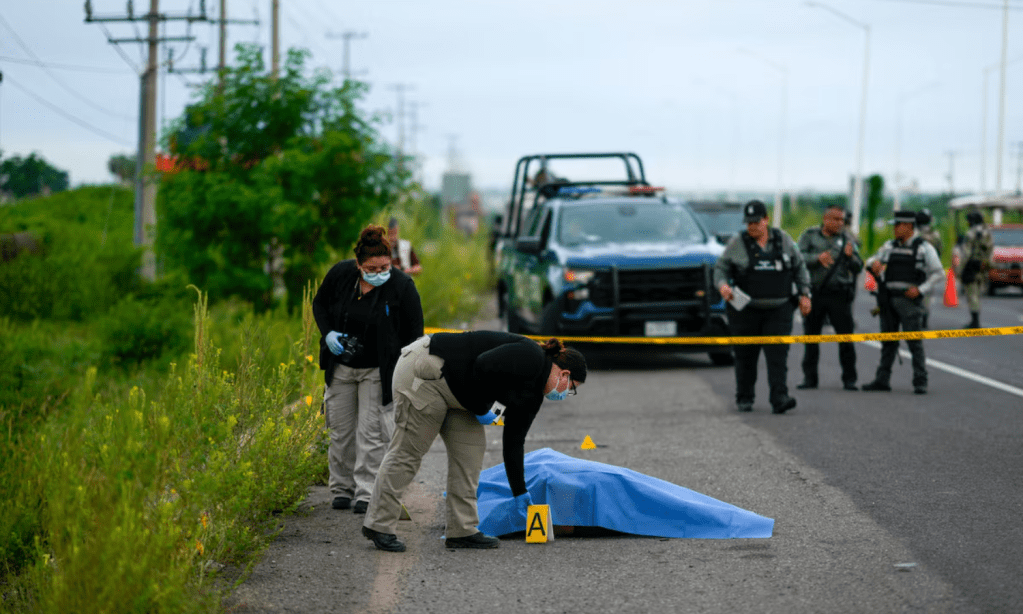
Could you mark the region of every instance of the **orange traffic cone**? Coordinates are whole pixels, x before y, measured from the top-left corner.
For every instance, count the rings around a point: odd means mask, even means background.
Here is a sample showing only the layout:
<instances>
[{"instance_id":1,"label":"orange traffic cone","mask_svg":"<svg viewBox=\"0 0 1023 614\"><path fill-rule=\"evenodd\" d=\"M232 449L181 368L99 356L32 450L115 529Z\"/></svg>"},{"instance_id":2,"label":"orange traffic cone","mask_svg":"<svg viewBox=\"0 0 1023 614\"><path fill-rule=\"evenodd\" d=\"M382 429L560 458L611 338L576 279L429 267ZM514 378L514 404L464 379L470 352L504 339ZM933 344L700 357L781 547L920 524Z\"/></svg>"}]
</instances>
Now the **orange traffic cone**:
<instances>
[{"instance_id":1,"label":"orange traffic cone","mask_svg":"<svg viewBox=\"0 0 1023 614\"><path fill-rule=\"evenodd\" d=\"M945 306L954 308L958 306L958 300L955 275L952 267L949 267L947 275L946 285L943 302Z\"/></svg>"},{"instance_id":2,"label":"orange traffic cone","mask_svg":"<svg viewBox=\"0 0 1023 614\"><path fill-rule=\"evenodd\" d=\"M873 292L877 290L877 284L876 280L872 274L868 270L866 273L865 284L864 286L866 290Z\"/></svg>"}]
</instances>

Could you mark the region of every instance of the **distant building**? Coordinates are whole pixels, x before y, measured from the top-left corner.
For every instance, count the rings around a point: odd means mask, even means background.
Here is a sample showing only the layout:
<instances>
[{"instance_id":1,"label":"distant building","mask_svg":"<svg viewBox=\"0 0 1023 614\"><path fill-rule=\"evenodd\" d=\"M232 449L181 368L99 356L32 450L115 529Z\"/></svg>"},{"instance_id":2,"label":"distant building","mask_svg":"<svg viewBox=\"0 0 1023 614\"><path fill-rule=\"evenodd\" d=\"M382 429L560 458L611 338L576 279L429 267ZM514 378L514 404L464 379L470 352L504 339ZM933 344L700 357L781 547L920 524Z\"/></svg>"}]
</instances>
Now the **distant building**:
<instances>
[{"instance_id":1,"label":"distant building","mask_svg":"<svg viewBox=\"0 0 1023 614\"><path fill-rule=\"evenodd\" d=\"M474 234L479 230L482 213L479 194L472 187L471 175L467 173L451 172L445 172L442 178L441 195L441 203L447 219L459 229L469 235Z\"/></svg>"}]
</instances>

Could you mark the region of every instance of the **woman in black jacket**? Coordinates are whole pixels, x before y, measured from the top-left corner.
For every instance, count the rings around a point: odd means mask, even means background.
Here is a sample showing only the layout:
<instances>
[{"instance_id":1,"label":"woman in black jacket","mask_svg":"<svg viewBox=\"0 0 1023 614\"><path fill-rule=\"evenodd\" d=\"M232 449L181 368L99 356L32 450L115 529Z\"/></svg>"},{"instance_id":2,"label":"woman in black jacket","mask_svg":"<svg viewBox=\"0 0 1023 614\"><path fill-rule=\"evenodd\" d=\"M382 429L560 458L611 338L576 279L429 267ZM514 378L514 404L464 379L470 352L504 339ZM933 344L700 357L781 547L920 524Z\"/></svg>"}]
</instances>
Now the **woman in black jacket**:
<instances>
[{"instance_id":1,"label":"woman in black jacket","mask_svg":"<svg viewBox=\"0 0 1023 614\"><path fill-rule=\"evenodd\" d=\"M495 401L504 406L503 453L508 481L525 529L526 513L531 502L524 480L524 440L543 400L562 400L586 380L586 364L582 354L553 338L542 344L519 335L501 332L483 331L462 333L438 333L403 348L394 375L396 431L379 471L362 531L381 550L404 552L405 546L394 534L401 510L400 498L418 471L423 457L438 434L443 439L448 455L446 542L448 548L497 548L500 541L479 531L476 494L487 443L483 427L498 418L493 409Z\"/></svg>"},{"instance_id":2,"label":"woman in black jacket","mask_svg":"<svg viewBox=\"0 0 1023 614\"><path fill-rule=\"evenodd\" d=\"M378 469L389 444L394 427L391 380L402 347L423 336L423 314L419 295L411 278L399 270L391 270L391 249L383 226L371 225L363 230L354 251L357 258L337 263L326 275L313 300L313 314L321 334L319 364L325 375L324 407L330 442L328 450L329 483L334 509L348 509L354 500L354 513L365 513Z\"/></svg>"}]
</instances>

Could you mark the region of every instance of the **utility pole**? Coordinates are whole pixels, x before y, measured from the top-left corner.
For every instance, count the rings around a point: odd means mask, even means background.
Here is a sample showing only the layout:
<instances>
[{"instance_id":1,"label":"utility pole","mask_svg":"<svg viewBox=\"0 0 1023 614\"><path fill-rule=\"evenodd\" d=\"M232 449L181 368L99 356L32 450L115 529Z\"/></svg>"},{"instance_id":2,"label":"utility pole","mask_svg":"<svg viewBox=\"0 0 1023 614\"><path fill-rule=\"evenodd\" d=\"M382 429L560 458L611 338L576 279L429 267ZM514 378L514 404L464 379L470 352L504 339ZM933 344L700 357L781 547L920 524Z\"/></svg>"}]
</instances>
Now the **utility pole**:
<instances>
[{"instance_id":1,"label":"utility pole","mask_svg":"<svg viewBox=\"0 0 1023 614\"><path fill-rule=\"evenodd\" d=\"M412 84L407 84L400 83L393 84L389 87L397 91L397 119L398 137L396 151L396 155L399 167L404 169L405 131L404 125L405 119L405 92L410 91L416 87Z\"/></svg>"},{"instance_id":2,"label":"utility pole","mask_svg":"<svg viewBox=\"0 0 1023 614\"><path fill-rule=\"evenodd\" d=\"M207 21L205 10L205 0L200 0L200 15L171 16L159 13L159 0L150 0L150 11L144 15L135 15L132 0L127 1L127 15L100 17L92 14L91 0L85 0L85 22L126 22L147 21L149 26L147 38L107 38L110 44L133 43L145 43L148 47L148 58L146 68L141 76L140 93L139 132L135 185L135 209L134 242L145 249L141 274L151 280L156 278L155 256L152 250L156 232L155 204L157 188L155 180L147 170L155 166L156 109L159 43L170 41L192 41L195 37L159 37L158 27L161 21L183 20L188 22Z\"/></svg>"},{"instance_id":3,"label":"utility pole","mask_svg":"<svg viewBox=\"0 0 1023 614\"><path fill-rule=\"evenodd\" d=\"M219 82L222 87L223 73L226 67L227 25L227 11L226 0L220 0L219 24L219 47L218 68Z\"/></svg>"},{"instance_id":4,"label":"utility pole","mask_svg":"<svg viewBox=\"0 0 1023 614\"><path fill-rule=\"evenodd\" d=\"M223 85L224 72L227 66L227 23L259 25L259 21L254 19L252 20L228 19L227 12L227 0L220 0L219 6L220 10L218 18L214 20L218 27L219 33L218 66L217 64L218 80L218 84L222 89ZM206 68L205 55L203 55L200 72L205 72Z\"/></svg>"},{"instance_id":5,"label":"utility pole","mask_svg":"<svg viewBox=\"0 0 1023 614\"><path fill-rule=\"evenodd\" d=\"M422 183L421 169L422 165L419 159L417 148L417 137L419 132L426 128L418 122L418 109L427 105L425 103L413 101L409 103L410 127L410 153L412 161L413 173L413 178Z\"/></svg>"},{"instance_id":6,"label":"utility pole","mask_svg":"<svg viewBox=\"0 0 1023 614\"><path fill-rule=\"evenodd\" d=\"M271 56L271 75L275 80L279 74L279 0L272 0L271 14L272 16L271 38L272 36L271 47L272 51Z\"/></svg>"},{"instance_id":7,"label":"utility pole","mask_svg":"<svg viewBox=\"0 0 1023 614\"><path fill-rule=\"evenodd\" d=\"M352 40L358 40L367 38L368 34L364 32L358 32L349 30L336 34L328 32L326 36L329 39L342 39L343 43L342 68L342 73L345 81L351 80L352 75L350 60L350 44Z\"/></svg>"}]
</instances>

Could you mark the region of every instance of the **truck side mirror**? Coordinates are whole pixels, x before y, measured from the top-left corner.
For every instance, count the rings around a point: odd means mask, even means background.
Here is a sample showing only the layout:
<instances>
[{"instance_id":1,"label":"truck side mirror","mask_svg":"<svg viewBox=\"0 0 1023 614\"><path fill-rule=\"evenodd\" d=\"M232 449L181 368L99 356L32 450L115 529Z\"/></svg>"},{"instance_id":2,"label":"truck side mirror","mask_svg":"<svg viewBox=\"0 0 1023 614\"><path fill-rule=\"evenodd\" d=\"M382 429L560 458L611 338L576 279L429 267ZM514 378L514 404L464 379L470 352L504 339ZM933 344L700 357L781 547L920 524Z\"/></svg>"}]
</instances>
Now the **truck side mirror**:
<instances>
[{"instance_id":1,"label":"truck side mirror","mask_svg":"<svg viewBox=\"0 0 1023 614\"><path fill-rule=\"evenodd\" d=\"M516 250L524 253L533 254L538 254L542 249L542 241L541 237L531 236L525 237L518 237L515 242Z\"/></svg>"}]
</instances>

